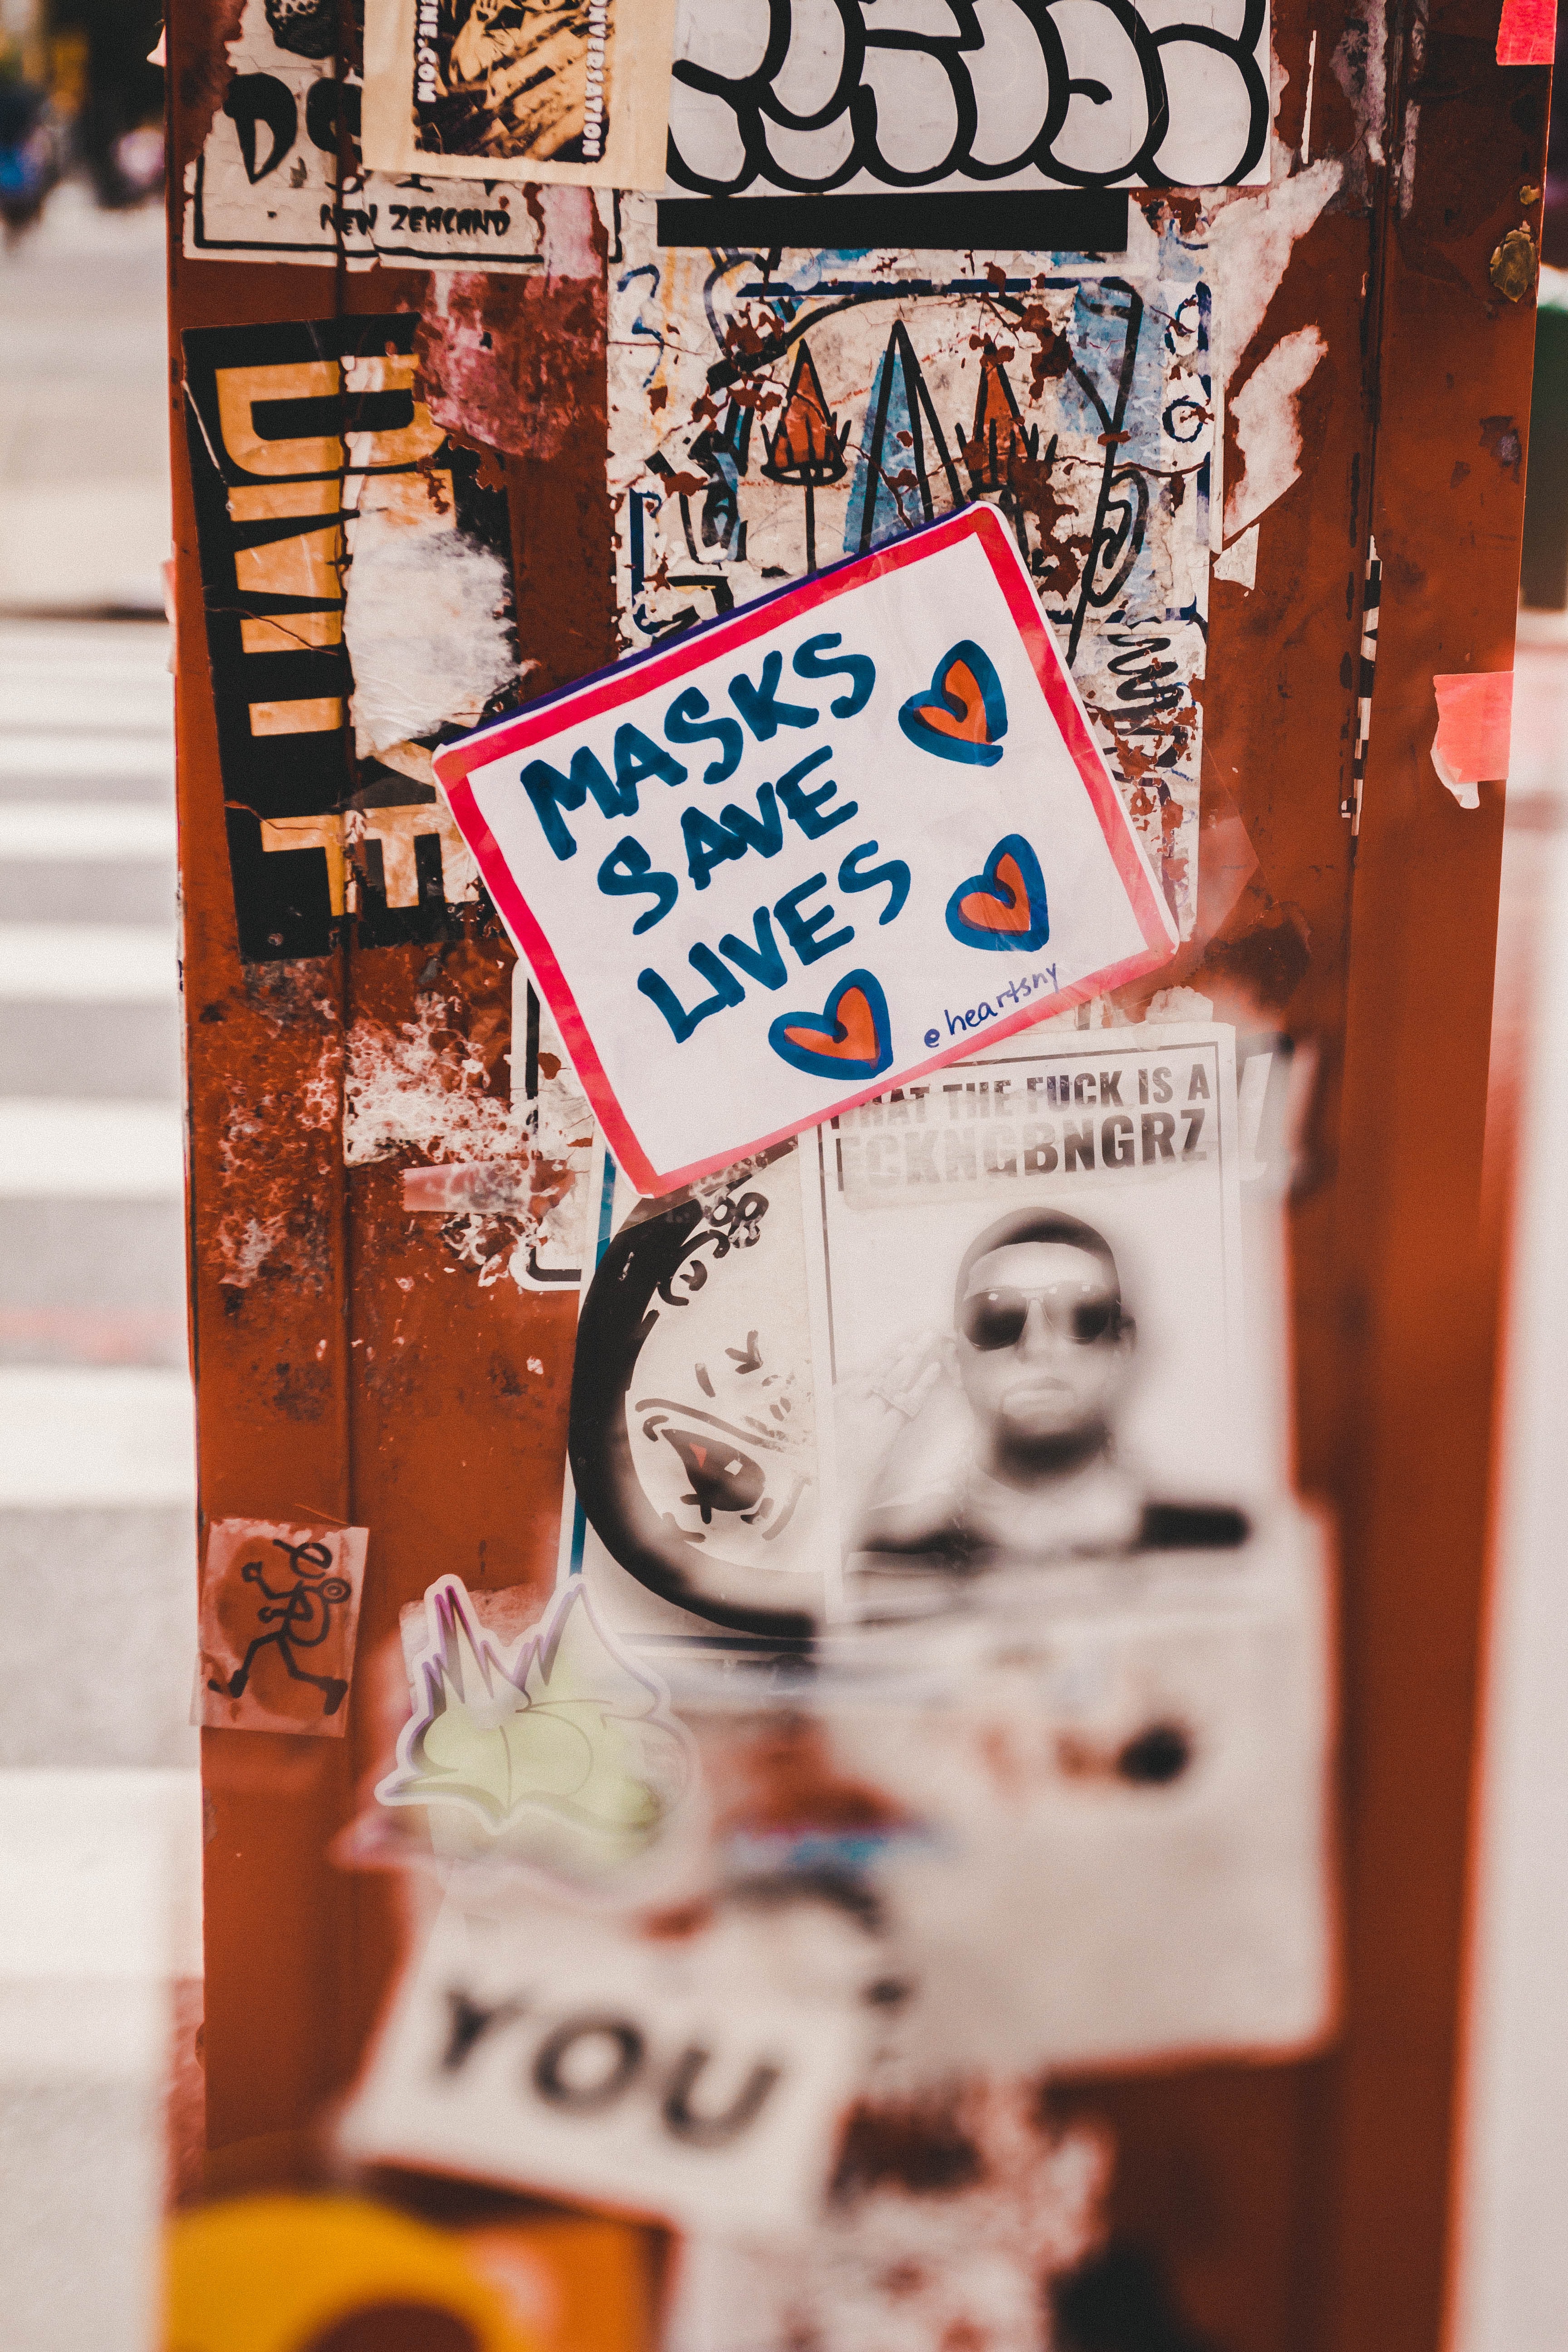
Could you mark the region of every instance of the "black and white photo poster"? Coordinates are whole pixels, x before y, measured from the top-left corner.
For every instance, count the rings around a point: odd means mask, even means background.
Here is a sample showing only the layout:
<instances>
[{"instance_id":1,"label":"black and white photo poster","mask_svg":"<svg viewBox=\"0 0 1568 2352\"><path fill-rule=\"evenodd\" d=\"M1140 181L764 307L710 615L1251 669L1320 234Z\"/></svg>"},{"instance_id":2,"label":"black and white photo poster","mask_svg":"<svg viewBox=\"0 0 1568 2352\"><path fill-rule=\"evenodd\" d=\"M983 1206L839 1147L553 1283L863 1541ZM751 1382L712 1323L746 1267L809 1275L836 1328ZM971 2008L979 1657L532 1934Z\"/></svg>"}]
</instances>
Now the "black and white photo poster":
<instances>
[{"instance_id":1,"label":"black and white photo poster","mask_svg":"<svg viewBox=\"0 0 1568 2352\"><path fill-rule=\"evenodd\" d=\"M1062 1559L1192 1544L1214 1528L1236 1541L1229 1507L1247 1476L1247 1443L1237 1378L1243 1312L1234 1047L1228 1028L1200 1024L1029 1034L845 1115L810 1138L801 1156L826 1521L836 1529L848 1613L875 1615L942 1605L955 1580L971 1586L984 1570L1026 1582Z\"/></svg>"}]
</instances>

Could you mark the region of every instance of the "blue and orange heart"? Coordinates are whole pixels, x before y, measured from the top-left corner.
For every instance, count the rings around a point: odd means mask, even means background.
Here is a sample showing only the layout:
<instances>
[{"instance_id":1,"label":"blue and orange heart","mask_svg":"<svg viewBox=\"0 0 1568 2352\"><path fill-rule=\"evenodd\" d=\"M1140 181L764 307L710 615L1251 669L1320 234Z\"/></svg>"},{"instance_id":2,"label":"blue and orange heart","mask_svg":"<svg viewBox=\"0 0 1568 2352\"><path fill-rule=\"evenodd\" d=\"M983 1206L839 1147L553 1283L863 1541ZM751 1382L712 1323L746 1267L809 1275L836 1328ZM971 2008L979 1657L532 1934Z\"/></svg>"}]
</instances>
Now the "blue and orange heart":
<instances>
[{"instance_id":1,"label":"blue and orange heart","mask_svg":"<svg viewBox=\"0 0 1568 2352\"><path fill-rule=\"evenodd\" d=\"M890 1066L893 1057L889 1019L884 990L871 972L858 968L846 975L830 994L822 1012L785 1013L770 1024L769 1042L776 1054L805 1074L840 1081L874 1077Z\"/></svg>"},{"instance_id":2,"label":"blue and orange heart","mask_svg":"<svg viewBox=\"0 0 1568 2352\"><path fill-rule=\"evenodd\" d=\"M907 739L925 751L965 764L990 766L1000 761L1008 722L1005 700L996 669L982 647L972 640L959 640L937 661L929 688L908 698L900 709L899 723Z\"/></svg>"},{"instance_id":3,"label":"blue and orange heart","mask_svg":"<svg viewBox=\"0 0 1568 2352\"><path fill-rule=\"evenodd\" d=\"M963 945L989 951L1032 951L1047 942L1050 929L1047 894L1039 860L1023 835L1012 833L996 843L982 872L961 883L948 901L944 918L950 934Z\"/></svg>"}]
</instances>

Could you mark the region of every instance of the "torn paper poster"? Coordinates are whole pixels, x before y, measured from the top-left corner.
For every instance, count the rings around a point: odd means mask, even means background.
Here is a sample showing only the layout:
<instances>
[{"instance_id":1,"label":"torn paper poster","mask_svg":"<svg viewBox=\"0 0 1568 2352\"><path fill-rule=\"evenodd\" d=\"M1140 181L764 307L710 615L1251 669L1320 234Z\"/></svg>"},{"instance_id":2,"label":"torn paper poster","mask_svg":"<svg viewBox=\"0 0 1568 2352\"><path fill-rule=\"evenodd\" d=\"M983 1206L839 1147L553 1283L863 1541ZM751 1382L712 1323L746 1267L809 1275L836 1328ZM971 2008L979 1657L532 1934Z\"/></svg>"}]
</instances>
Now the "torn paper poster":
<instances>
[{"instance_id":1,"label":"torn paper poster","mask_svg":"<svg viewBox=\"0 0 1568 2352\"><path fill-rule=\"evenodd\" d=\"M784 0L741 28L727 0L680 0L669 107L669 192L712 196L1009 189L1268 184L1269 14L1261 5L1220 15L1204 4L1179 14L1163 5L1082 6L1070 14L941 10L891 19L867 0L846 0L836 9Z\"/></svg>"},{"instance_id":2,"label":"torn paper poster","mask_svg":"<svg viewBox=\"0 0 1568 2352\"><path fill-rule=\"evenodd\" d=\"M495 279L488 275L443 273L432 277L424 303L416 348L421 384L433 415L460 437L546 467L560 459L581 427L573 398L561 396L563 384L601 381L605 365L603 262L594 249L595 200L590 190L542 189L530 195L545 219L551 275L543 279Z\"/></svg>"},{"instance_id":3,"label":"torn paper poster","mask_svg":"<svg viewBox=\"0 0 1568 2352\"><path fill-rule=\"evenodd\" d=\"M674 0L366 0L363 148L367 163L384 171L625 188L658 188L664 178Z\"/></svg>"},{"instance_id":4,"label":"torn paper poster","mask_svg":"<svg viewBox=\"0 0 1568 2352\"><path fill-rule=\"evenodd\" d=\"M1496 60L1500 66L1552 66L1555 55L1557 0L1504 0L1496 46Z\"/></svg>"},{"instance_id":5,"label":"torn paper poster","mask_svg":"<svg viewBox=\"0 0 1568 2352\"><path fill-rule=\"evenodd\" d=\"M1462 809L1479 808L1480 782L1506 781L1510 762L1513 672L1510 670L1478 673L1434 674L1433 685L1439 717L1432 748L1432 761L1438 776Z\"/></svg>"},{"instance_id":6,"label":"torn paper poster","mask_svg":"<svg viewBox=\"0 0 1568 2352\"><path fill-rule=\"evenodd\" d=\"M558 1590L538 1622L510 1642L486 1626L461 1580L447 1576L427 1589L421 1622L404 1629L414 1708L398 1738L396 1768L377 1785L376 1798L383 1807L411 1809L423 1816L434 1854L468 1873L519 1874L567 1899L622 1908L665 1898L705 1827L705 1805L694 1747L656 1673L634 1661L602 1622L580 1579Z\"/></svg>"},{"instance_id":7,"label":"torn paper poster","mask_svg":"<svg viewBox=\"0 0 1568 2352\"><path fill-rule=\"evenodd\" d=\"M877 1937L831 1900L807 1897L788 1906L731 1906L707 1923L686 1918L645 1934L532 1902L525 1910L489 1916L445 1905L397 1991L362 2082L342 2119L339 2142L353 2158L451 2171L568 2199L615 2206L742 2238L805 2227L817 2212L860 2073L869 2012L862 1998L881 1958Z\"/></svg>"},{"instance_id":8,"label":"torn paper poster","mask_svg":"<svg viewBox=\"0 0 1568 2352\"><path fill-rule=\"evenodd\" d=\"M1231 392L1228 403L1243 470L1226 494L1224 528L1227 540L1233 541L1251 526L1289 489L1300 475L1301 436L1299 400L1328 349L1316 326L1307 326L1282 339L1255 366L1239 390Z\"/></svg>"},{"instance_id":9,"label":"torn paper poster","mask_svg":"<svg viewBox=\"0 0 1568 2352\"><path fill-rule=\"evenodd\" d=\"M1255 523L1239 533L1214 562L1214 576L1250 591L1255 586L1259 524Z\"/></svg>"},{"instance_id":10,"label":"torn paper poster","mask_svg":"<svg viewBox=\"0 0 1568 2352\"><path fill-rule=\"evenodd\" d=\"M377 266L481 268L487 271L536 272L543 268L538 218L515 186L481 179L436 182L410 173L365 172L358 165L362 79L337 53L337 16L328 24L315 9L282 6L276 0L247 0L239 33L227 50L233 74L201 151L185 168L184 249L187 258L252 259L345 265L352 272Z\"/></svg>"},{"instance_id":11,"label":"torn paper poster","mask_svg":"<svg viewBox=\"0 0 1568 2352\"><path fill-rule=\"evenodd\" d=\"M659 1672L699 1741L715 1805L713 1870L721 1886L784 1885L833 1874L858 1888L884 1923L886 1977L905 1990L889 2019L885 2064L903 2080L939 2084L954 2071L1150 2061L1194 2052L1302 2049L1325 2029L1331 1996L1330 1573L1321 1531L1273 1497L1272 1423L1239 1374L1231 1323L1244 1264L1236 1201L1242 1153L1226 1030L1176 1023L1125 1031L1034 1033L942 1075L925 1104L908 1089L650 1216L623 1183L606 1185L574 1376L562 1554L637 1656ZM834 1319L826 1345L801 1330L805 1239L788 1183L805 1167ZM852 1478L876 1510L888 1483L910 1522L875 1528L875 1545L821 1544ZM843 1149L845 1200L826 1214L818 1152ZM861 1356L834 1397L834 1349ZM1116 1267L1115 1335L1107 1307L1107 1252ZM1021 1424L1054 1413L1055 1436Z\"/></svg>"},{"instance_id":12,"label":"torn paper poster","mask_svg":"<svg viewBox=\"0 0 1568 2352\"><path fill-rule=\"evenodd\" d=\"M345 1729L368 1536L363 1528L228 1519L209 1526L201 1581L199 1664L194 1720L205 1727L294 1732L342 1738Z\"/></svg>"},{"instance_id":13,"label":"torn paper poster","mask_svg":"<svg viewBox=\"0 0 1568 2352\"><path fill-rule=\"evenodd\" d=\"M516 698L519 670L511 619L510 541L506 494L489 457L450 441L416 394L415 318L411 313L190 331L184 340L188 433L241 952L247 961L326 953L342 919L353 915L362 946L447 937L453 906L478 898L478 875L433 780L433 746Z\"/></svg>"},{"instance_id":14,"label":"torn paper poster","mask_svg":"<svg viewBox=\"0 0 1568 2352\"><path fill-rule=\"evenodd\" d=\"M437 753L437 773L497 907L554 1013L577 1073L618 1161L646 1192L664 1192L825 1118L875 1089L960 1055L980 1022L1013 1029L1161 967L1175 950L1174 926L1040 611L1016 541L984 504L802 583Z\"/></svg>"},{"instance_id":15,"label":"torn paper poster","mask_svg":"<svg viewBox=\"0 0 1568 2352\"><path fill-rule=\"evenodd\" d=\"M902 1995L882 2021L879 2080L928 2088L972 2071L1003 2076L1226 2053L1302 2052L1327 2031L1332 2008L1331 1585L1321 1531L1291 1508L1258 1514L1245 1542L1167 1518L1168 1547L1080 1555L1019 1573L984 1572L943 1612L827 1638L786 1680L783 1658L739 1643L726 1675L712 1646L677 1632L645 1637L696 1737L717 1800L720 1884L755 1889L837 1877L855 1885L880 1925L884 1973Z\"/></svg>"},{"instance_id":16,"label":"torn paper poster","mask_svg":"<svg viewBox=\"0 0 1568 2352\"><path fill-rule=\"evenodd\" d=\"M980 2081L938 2102L864 2108L852 2129L830 2206L808 2238L768 2248L723 2242L705 2231L684 2240L677 2253L671 2305L664 2332L665 2352L797 2352L805 2346L853 2347L853 2352L928 2352L936 2346L988 2352L1042 2352L1044 2314L1051 2284L1078 2266L1099 2242L1110 2168L1109 2134L1090 2124L1056 2127L1044 2116L1037 2085Z\"/></svg>"},{"instance_id":17,"label":"torn paper poster","mask_svg":"<svg viewBox=\"0 0 1568 2352\"><path fill-rule=\"evenodd\" d=\"M1213 439L1211 306L1203 250L1171 229L1157 240L1136 214L1142 242L1117 270L1047 254L812 251L698 253L659 246L653 205L627 198L620 204L621 251L612 268L609 338L610 482L617 510L617 607L623 643L637 650L841 558L863 553L971 500L991 503L1014 536L1184 938L1194 921Z\"/></svg>"},{"instance_id":18,"label":"torn paper poster","mask_svg":"<svg viewBox=\"0 0 1568 2352\"><path fill-rule=\"evenodd\" d=\"M654 1599L589 1532L581 1573L638 1656L669 1680L678 1711L695 1733L716 1804L711 1872L718 1888L763 1895L832 1880L856 1894L883 1935L882 1974L900 1997L883 2015L878 2081L930 2087L963 2072L1154 2062L1194 2053L1303 2050L1327 2029L1332 1986L1331 1580L1321 1530L1276 1506L1237 1544L1234 1521L1166 1518L1156 1542L1131 1555L1085 1555L1024 1576L986 1572L934 1613L787 1641L782 1627L717 1640L711 1620Z\"/></svg>"}]
</instances>

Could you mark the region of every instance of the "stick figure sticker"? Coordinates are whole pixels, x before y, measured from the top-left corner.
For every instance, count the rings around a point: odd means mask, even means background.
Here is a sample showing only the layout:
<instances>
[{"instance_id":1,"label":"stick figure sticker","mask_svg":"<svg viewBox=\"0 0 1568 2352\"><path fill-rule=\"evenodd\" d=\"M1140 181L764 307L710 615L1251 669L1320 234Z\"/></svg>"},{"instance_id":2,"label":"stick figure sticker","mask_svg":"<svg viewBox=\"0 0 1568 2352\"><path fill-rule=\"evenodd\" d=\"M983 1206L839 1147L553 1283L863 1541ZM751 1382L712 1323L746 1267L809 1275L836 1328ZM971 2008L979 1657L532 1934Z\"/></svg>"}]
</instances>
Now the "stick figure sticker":
<instances>
[{"instance_id":1,"label":"stick figure sticker","mask_svg":"<svg viewBox=\"0 0 1568 2352\"><path fill-rule=\"evenodd\" d=\"M193 1719L203 1727L280 1731L341 1737L344 1733L368 1537L365 1529L241 1519L211 1523L202 1575L198 1675Z\"/></svg>"},{"instance_id":2,"label":"stick figure sticker","mask_svg":"<svg viewBox=\"0 0 1568 2352\"><path fill-rule=\"evenodd\" d=\"M1041 1019L1163 966L1175 950L1175 927L1012 540L989 507L976 506L687 633L438 751L436 770L498 908L545 998L616 1160L643 1193L668 1192Z\"/></svg>"}]
</instances>

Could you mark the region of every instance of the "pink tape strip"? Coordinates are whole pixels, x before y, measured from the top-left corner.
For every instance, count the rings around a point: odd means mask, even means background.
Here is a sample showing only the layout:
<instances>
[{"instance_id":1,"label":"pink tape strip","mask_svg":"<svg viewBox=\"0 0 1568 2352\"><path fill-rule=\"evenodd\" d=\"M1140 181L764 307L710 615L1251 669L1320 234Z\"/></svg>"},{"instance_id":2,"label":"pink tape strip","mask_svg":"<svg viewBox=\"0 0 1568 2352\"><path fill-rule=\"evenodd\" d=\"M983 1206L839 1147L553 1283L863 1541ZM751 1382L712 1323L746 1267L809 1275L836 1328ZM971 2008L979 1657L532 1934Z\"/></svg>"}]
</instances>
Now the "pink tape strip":
<instances>
[{"instance_id":1,"label":"pink tape strip","mask_svg":"<svg viewBox=\"0 0 1568 2352\"><path fill-rule=\"evenodd\" d=\"M1497 62L1505 66L1550 65L1553 62L1556 31L1557 0L1504 0L1496 48Z\"/></svg>"},{"instance_id":2,"label":"pink tape strip","mask_svg":"<svg viewBox=\"0 0 1568 2352\"><path fill-rule=\"evenodd\" d=\"M1478 784L1507 778L1510 758L1513 674L1511 670L1435 675L1433 682L1439 718L1432 750L1433 763L1441 780L1466 808L1479 805Z\"/></svg>"},{"instance_id":3,"label":"pink tape strip","mask_svg":"<svg viewBox=\"0 0 1568 2352\"><path fill-rule=\"evenodd\" d=\"M527 1210L530 1199L531 1161L524 1155L516 1159L468 1163L440 1163L403 1171L403 1206L408 1213L452 1214L462 1213L498 1214Z\"/></svg>"}]
</instances>

